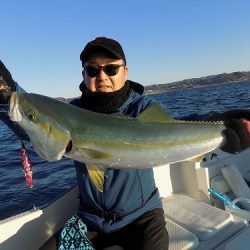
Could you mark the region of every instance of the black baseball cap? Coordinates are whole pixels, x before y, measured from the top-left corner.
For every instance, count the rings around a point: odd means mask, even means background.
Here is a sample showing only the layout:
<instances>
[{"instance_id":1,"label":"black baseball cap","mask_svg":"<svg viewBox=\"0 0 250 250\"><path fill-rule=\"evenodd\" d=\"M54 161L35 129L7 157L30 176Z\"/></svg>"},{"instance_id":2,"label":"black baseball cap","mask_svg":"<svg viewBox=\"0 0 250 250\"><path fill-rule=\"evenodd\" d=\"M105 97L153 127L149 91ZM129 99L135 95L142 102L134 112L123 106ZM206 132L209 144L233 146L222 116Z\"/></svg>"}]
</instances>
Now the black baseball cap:
<instances>
[{"instance_id":1,"label":"black baseball cap","mask_svg":"<svg viewBox=\"0 0 250 250\"><path fill-rule=\"evenodd\" d=\"M105 50L112 54L115 58L119 59L123 59L126 65L126 60L124 52L120 43L113 39L104 37L98 37L92 41L88 42L84 49L83 50L80 55L80 60L81 60L83 64L87 61L90 55L95 52L100 50L101 49Z\"/></svg>"}]
</instances>

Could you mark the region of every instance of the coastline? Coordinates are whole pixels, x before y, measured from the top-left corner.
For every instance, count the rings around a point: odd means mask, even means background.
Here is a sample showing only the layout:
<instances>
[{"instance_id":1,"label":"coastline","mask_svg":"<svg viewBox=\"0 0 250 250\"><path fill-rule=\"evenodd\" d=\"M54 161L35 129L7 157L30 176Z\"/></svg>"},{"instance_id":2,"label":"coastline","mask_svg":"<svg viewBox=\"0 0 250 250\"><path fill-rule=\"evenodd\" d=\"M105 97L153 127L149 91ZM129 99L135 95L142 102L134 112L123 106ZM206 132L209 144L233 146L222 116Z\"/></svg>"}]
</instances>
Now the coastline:
<instances>
[{"instance_id":1,"label":"coastline","mask_svg":"<svg viewBox=\"0 0 250 250\"><path fill-rule=\"evenodd\" d=\"M250 81L250 79L246 80L240 80L227 82L217 83L204 84L200 85L199 84L195 85L187 86L188 85L182 86L177 86L179 85L174 86L170 83L171 86L169 87L166 86L169 84L161 84L163 85L162 88L157 87L159 88L156 89L147 87L148 86L145 86L145 90L147 95L163 93L167 92L171 92L179 90L192 89L202 88L210 86L215 86L227 84L234 84L241 83L245 82ZM152 86L154 85L150 85L150 87Z\"/></svg>"}]
</instances>

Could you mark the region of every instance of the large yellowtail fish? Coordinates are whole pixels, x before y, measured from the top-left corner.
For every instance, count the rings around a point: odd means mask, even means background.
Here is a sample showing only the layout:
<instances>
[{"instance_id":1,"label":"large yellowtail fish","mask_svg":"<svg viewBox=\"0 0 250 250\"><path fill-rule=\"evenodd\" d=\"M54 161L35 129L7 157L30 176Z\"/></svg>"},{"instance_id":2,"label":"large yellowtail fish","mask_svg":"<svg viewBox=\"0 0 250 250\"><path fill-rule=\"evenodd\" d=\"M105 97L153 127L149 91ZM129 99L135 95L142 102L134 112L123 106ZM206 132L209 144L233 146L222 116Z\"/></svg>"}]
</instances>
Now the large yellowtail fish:
<instances>
[{"instance_id":1,"label":"large yellowtail fish","mask_svg":"<svg viewBox=\"0 0 250 250\"><path fill-rule=\"evenodd\" d=\"M86 163L89 168L90 175L94 176L93 179L99 179L94 183L101 183L103 179L102 171L98 172L99 169L114 168L142 168L153 167L168 164L199 157L213 150L221 145L223 141L223 134L222 132L225 128L223 124L219 122L187 122L175 120L167 115L165 111L158 105L153 105L147 109L136 118L121 116L113 116L93 112L41 95L15 92L11 94L10 107L10 114L11 120L16 122L26 131L37 154L46 160L51 161L55 161L59 160L64 156L68 157L80 162ZM96 178L96 173L100 173Z\"/></svg>"}]
</instances>

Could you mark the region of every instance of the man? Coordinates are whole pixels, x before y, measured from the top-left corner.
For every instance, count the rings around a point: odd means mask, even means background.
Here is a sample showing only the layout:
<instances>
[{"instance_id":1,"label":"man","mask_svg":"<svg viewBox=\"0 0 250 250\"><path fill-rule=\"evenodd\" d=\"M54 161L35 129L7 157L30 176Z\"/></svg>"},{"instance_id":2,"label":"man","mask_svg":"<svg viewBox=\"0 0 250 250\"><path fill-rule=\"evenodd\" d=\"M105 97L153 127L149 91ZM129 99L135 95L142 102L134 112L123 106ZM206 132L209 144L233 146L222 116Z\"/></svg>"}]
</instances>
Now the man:
<instances>
[{"instance_id":1,"label":"man","mask_svg":"<svg viewBox=\"0 0 250 250\"><path fill-rule=\"evenodd\" d=\"M90 177L88 170L80 162L75 163L77 174L78 182L81 192L81 204L79 212L80 216L87 226L89 231L95 231L96 236L91 239L96 249L101 249L109 245L119 245L126 249L168 249L168 235L165 226L164 215L161 202L158 191L155 185L152 169L136 170L129 169L125 170L111 169L106 171L104 180L102 190L98 189ZM143 87L136 83L127 80L128 70L124 52L120 44L116 40L100 37L87 44L80 56L83 68L83 81L80 86L82 94L81 98L73 101L72 104L92 111L109 114L121 114L135 117L146 108L153 103L153 100L143 94Z\"/></svg>"},{"instance_id":2,"label":"man","mask_svg":"<svg viewBox=\"0 0 250 250\"><path fill-rule=\"evenodd\" d=\"M160 200L158 191L155 185L152 168L140 169L108 169L100 183L95 181L95 178L89 168L90 167L78 162L75 162L77 176L80 193L80 203L78 215L80 219L87 225L88 231L88 238L92 241L94 249L102 249L109 246L116 245L122 246L125 249L141 249L145 250L150 249L159 250L168 249L168 234L165 227L165 223L161 200ZM73 100L71 104L78 106L82 108L102 113L116 115L127 115L135 117L155 102L144 94L144 90L143 86L137 83L127 80L128 70L125 54L120 44L115 40L103 37L99 37L87 44L83 50L80 56L83 68L83 81L80 85L82 96L78 99ZM228 142L224 147L224 151L235 153L250 145L249 135L247 129L250 123L247 119L240 121L239 118L250 118L248 111L234 111L226 114L213 115L214 119L221 118L228 120L226 134ZM4 65L0 66L0 73L6 81L12 82L13 80ZM207 117L195 117L198 119L207 119Z\"/></svg>"}]
</instances>

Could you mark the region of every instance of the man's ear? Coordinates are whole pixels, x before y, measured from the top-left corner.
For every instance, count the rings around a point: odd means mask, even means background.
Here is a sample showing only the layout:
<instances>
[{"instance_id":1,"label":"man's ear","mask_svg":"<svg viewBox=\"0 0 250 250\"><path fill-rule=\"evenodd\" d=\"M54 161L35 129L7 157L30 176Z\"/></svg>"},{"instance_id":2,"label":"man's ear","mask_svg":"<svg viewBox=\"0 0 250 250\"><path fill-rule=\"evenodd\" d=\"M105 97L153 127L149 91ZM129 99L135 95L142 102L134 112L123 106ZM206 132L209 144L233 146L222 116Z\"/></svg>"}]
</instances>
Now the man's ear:
<instances>
[{"instance_id":1,"label":"man's ear","mask_svg":"<svg viewBox=\"0 0 250 250\"><path fill-rule=\"evenodd\" d=\"M85 85L84 80L80 83L79 88L82 93L84 88L85 87L86 88L84 85Z\"/></svg>"},{"instance_id":2,"label":"man's ear","mask_svg":"<svg viewBox=\"0 0 250 250\"><path fill-rule=\"evenodd\" d=\"M84 76L85 72L84 74L84 70L82 70L81 74L82 72L83 81L85 77Z\"/></svg>"},{"instance_id":3,"label":"man's ear","mask_svg":"<svg viewBox=\"0 0 250 250\"><path fill-rule=\"evenodd\" d=\"M124 68L125 80L128 80L128 67L126 65Z\"/></svg>"}]
</instances>

